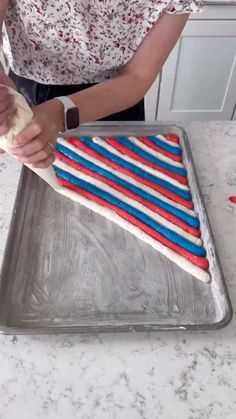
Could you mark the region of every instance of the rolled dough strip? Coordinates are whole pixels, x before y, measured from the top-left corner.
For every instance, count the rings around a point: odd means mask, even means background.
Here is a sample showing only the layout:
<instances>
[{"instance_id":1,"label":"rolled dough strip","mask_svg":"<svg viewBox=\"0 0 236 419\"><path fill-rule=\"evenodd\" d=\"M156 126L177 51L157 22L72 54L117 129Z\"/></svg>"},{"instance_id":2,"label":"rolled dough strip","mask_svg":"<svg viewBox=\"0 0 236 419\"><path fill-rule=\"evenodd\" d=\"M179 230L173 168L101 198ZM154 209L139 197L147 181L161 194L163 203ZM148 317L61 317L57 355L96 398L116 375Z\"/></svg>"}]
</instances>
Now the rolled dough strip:
<instances>
[{"instance_id":1,"label":"rolled dough strip","mask_svg":"<svg viewBox=\"0 0 236 419\"><path fill-rule=\"evenodd\" d=\"M155 144L147 137L139 137L139 141L146 145L150 149L154 150L159 154L161 154L177 162L182 162L182 155L177 155L165 150L159 146Z\"/></svg>"},{"instance_id":2,"label":"rolled dough strip","mask_svg":"<svg viewBox=\"0 0 236 419\"><path fill-rule=\"evenodd\" d=\"M170 153L171 157L169 157L165 156L162 152L157 152L153 147L152 151L152 155L156 157L156 158L164 161L175 167L184 168L184 166L182 162L173 161L173 157L177 156L176 155ZM139 147L143 150L148 153L150 153L150 147L149 147L143 142L139 139L133 136L129 136L131 137L128 137L129 141L130 141L138 147Z\"/></svg>"},{"instance_id":3,"label":"rolled dough strip","mask_svg":"<svg viewBox=\"0 0 236 419\"><path fill-rule=\"evenodd\" d=\"M171 138L167 135L165 136L161 135L157 135L155 136L152 135L147 137L149 138L157 144L158 144L166 150L176 154L181 155L182 153L179 143L173 143L173 141L168 139L169 138Z\"/></svg>"}]
</instances>

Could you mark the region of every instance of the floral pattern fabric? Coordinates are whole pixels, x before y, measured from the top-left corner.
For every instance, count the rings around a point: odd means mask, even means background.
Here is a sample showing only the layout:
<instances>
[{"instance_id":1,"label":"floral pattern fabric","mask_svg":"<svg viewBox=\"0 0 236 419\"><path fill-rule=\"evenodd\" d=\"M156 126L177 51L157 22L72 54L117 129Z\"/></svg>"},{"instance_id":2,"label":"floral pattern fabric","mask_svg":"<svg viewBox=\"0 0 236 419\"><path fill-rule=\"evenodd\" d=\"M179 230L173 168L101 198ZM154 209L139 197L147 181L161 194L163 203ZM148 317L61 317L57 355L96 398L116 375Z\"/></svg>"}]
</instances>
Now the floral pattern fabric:
<instances>
[{"instance_id":1,"label":"floral pattern fabric","mask_svg":"<svg viewBox=\"0 0 236 419\"><path fill-rule=\"evenodd\" d=\"M3 47L11 68L18 75L46 84L79 84L99 82L115 75L120 68L129 61L148 32L164 12L179 14L199 12L202 8L202 0L10 0L10 5L5 18L5 23L7 34L4 38Z\"/></svg>"}]
</instances>

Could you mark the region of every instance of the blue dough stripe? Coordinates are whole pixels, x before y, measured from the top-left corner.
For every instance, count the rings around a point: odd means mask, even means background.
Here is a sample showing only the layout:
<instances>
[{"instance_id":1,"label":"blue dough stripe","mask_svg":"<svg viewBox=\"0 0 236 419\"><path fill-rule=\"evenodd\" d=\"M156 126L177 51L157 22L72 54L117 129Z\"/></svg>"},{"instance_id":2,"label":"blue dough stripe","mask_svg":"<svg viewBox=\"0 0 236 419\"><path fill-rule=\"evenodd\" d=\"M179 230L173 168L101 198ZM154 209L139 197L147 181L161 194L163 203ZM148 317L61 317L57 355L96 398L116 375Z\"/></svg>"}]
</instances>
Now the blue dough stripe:
<instances>
[{"instance_id":1,"label":"blue dough stripe","mask_svg":"<svg viewBox=\"0 0 236 419\"><path fill-rule=\"evenodd\" d=\"M184 168L177 167L157 158L151 154L147 152L133 143L128 139L125 137L119 136L115 138L123 145L130 150L135 153L139 156L154 164L170 171L173 173L186 177L187 175L186 169Z\"/></svg>"},{"instance_id":2,"label":"blue dough stripe","mask_svg":"<svg viewBox=\"0 0 236 419\"><path fill-rule=\"evenodd\" d=\"M175 232L160 224L139 210L130 205L115 197L111 194L86 181L85 181L74 176L69 173L54 166L55 170L57 176L75 185L80 187L98 197L108 202L125 211L141 221L154 230L162 235L173 243L180 246L195 255L205 257L206 253L205 249L201 246L196 245Z\"/></svg>"},{"instance_id":3,"label":"blue dough stripe","mask_svg":"<svg viewBox=\"0 0 236 419\"><path fill-rule=\"evenodd\" d=\"M154 136L148 136L146 137L154 143L154 144L171 153L177 155L182 155L182 151L181 148L167 144L166 142L162 141L162 139L158 137Z\"/></svg>"},{"instance_id":4,"label":"blue dough stripe","mask_svg":"<svg viewBox=\"0 0 236 419\"><path fill-rule=\"evenodd\" d=\"M191 226L195 228L199 228L200 224L198 218L190 215L166 202L156 197L123 179L103 168L97 165L82 157L76 153L64 146L60 144L57 145L57 150L74 161L82 165L92 171L99 174L108 179L111 180L117 184L122 186L131 191L150 202L174 215Z\"/></svg>"},{"instance_id":5,"label":"blue dough stripe","mask_svg":"<svg viewBox=\"0 0 236 419\"><path fill-rule=\"evenodd\" d=\"M107 150L103 147L95 143L88 137L80 137L80 141L90 148L109 160L112 161L120 166L125 168L131 171L137 175L155 184L165 188L173 192L182 198L188 201L192 200L190 191L184 190L175 185L174 185L169 182L151 174L129 162L114 154Z\"/></svg>"}]
</instances>

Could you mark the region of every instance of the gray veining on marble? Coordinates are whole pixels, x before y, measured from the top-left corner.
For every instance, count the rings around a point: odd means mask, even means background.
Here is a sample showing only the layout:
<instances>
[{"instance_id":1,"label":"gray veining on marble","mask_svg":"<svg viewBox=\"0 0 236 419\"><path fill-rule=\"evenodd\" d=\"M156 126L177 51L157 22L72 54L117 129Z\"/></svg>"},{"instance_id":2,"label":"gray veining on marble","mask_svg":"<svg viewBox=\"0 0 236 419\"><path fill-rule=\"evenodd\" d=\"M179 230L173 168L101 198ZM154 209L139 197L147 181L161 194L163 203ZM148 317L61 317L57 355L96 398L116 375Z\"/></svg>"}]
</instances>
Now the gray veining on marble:
<instances>
[{"instance_id":1,"label":"gray veining on marble","mask_svg":"<svg viewBox=\"0 0 236 419\"><path fill-rule=\"evenodd\" d=\"M0 336L0 419L75 419L213 419L234 419L236 415L236 322L234 318L230 325L224 330L212 332L190 333L123 334L56 336L20 336L14 337ZM230 195L236 195L236 122L220 122L202 123L194 122L184 125L190 138L191 146L208 212L227 283L234 311L236 302L236 260L235 256L236 240L236 206L227 201ZM0 259L2 256L12 210L20 166L8 157L0 157Z\"/></svg>"}]
</instances>

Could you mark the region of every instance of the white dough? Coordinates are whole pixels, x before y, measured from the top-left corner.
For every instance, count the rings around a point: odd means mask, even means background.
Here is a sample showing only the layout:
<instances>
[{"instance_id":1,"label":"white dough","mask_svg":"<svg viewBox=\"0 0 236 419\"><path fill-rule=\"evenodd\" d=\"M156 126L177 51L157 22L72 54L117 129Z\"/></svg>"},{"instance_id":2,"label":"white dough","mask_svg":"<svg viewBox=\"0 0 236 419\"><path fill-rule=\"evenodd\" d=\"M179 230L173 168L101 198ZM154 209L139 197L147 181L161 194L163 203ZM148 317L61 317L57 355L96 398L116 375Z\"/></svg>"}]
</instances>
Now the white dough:
<instances>
[{"instance_id":1,"label":"white dough","mask_svg":"<svg viewBox=\"0 0 236 419\"><path fill-rule=\"evenodd\" d=\"M169 140L162 135L156 135L156 137L155 135L156 139L160 139L161 140L165 143L172 147L180 148L180 145L179 144Z\"/></svg>"}]
</instances>

